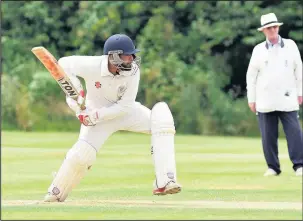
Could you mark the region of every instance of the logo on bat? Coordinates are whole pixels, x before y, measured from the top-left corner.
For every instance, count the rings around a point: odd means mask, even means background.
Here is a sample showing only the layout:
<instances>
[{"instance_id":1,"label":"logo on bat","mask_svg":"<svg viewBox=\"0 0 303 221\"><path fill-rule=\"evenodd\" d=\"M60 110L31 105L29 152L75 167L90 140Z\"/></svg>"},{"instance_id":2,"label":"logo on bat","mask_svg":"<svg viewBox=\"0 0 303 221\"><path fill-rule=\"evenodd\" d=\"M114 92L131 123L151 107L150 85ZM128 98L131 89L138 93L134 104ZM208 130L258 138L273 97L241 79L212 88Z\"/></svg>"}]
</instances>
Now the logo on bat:
<instances>
[{"instance_id":1,"label":"logo on bat","mask_svg":"<svg viewBox=\"0 0 303 221\"><path fill-rule=\"evenodd\" d=\"M58 80L58 82L59 84L66 94L68 94L70 97L77 96L77 92L75 90L71 85L70 82L69 82L63 78L64 79Z\"/></svg>"}]
</instances>

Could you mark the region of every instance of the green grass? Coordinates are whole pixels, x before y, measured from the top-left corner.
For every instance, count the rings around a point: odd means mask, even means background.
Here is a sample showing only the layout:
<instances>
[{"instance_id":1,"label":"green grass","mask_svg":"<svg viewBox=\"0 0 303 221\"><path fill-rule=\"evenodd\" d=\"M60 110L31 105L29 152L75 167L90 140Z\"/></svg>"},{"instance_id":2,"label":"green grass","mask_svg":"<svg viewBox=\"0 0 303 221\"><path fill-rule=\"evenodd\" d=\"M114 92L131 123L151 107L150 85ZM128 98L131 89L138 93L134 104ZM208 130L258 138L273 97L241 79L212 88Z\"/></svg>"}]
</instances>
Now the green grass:
<instances>
[{"instance_id":1,"label":"green grass","mask_svg":"<svg viewBox=\"0 0 303 221\"><path fill-rule=\"evenodd\" d=\"M154 170L150 153L150 136L132 133L118 133L109 138L98 154L97 159L91 170L69 197L65 203L22 205L15 205L5 204L9 201L26 200L38 201L42 199L52 179L51 173L58 169L67 151L77 139L78 133L32 133L3 131L2 135L1 154L2 168L2 219L83 219L209 219L302 219L302 211L295 209L288 210L281 208L214 208L193 207L184 205L190 201L224 201L228 203L247 202L267 202L272 203L281 202L298 203L302 202L302 177L296 177L289 159L285 140L281 138L279 149L282 173L279 177L263 177L266 166L259 138L224 137L176 136L175 143L178 179L183 187L182 192L178 194L159 197L151 195ZM116 200L135 201L139 203L121 204ZM154 205L144 205L143 201L152 201ZM75 205L71 202L82 202L90 203ZM183 203L183 206L173 206L173 203ZM168 206L162 203L170 203Z\"/></svg>"}]
</instances>

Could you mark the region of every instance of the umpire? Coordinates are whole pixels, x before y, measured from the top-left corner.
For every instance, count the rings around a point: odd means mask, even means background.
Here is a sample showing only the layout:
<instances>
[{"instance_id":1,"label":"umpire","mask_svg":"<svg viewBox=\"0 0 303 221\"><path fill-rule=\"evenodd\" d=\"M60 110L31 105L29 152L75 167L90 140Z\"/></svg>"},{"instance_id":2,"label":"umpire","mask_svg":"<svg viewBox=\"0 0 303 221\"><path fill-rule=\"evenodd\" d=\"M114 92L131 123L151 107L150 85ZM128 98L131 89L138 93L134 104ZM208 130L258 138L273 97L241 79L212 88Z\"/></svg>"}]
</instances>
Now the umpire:
<instances>
[{"instance_id":1,"label":"umpire","mask_svg":"<svg viewBox=\"0 0 303 221\"><path fill-rule=\"evenodd\" d=\"M265 41L255 46L253 50L246 77L248 104L251 110L258 115L259 126L261 133L263 150L268 168L263 176L275 176L281 173L280 165L278 155L278 124L280 118L286 137L289 155L293 164L293 168L297 176L302 176L303 160L303 136L298 113L299 107L302 103L302 62L299 50L294 40L282 38L279 34L279 28L283 23L279 22L274 12L261 16L261 27L257 29L263 32L266 38Z\"/></svg>"}]
</instances>

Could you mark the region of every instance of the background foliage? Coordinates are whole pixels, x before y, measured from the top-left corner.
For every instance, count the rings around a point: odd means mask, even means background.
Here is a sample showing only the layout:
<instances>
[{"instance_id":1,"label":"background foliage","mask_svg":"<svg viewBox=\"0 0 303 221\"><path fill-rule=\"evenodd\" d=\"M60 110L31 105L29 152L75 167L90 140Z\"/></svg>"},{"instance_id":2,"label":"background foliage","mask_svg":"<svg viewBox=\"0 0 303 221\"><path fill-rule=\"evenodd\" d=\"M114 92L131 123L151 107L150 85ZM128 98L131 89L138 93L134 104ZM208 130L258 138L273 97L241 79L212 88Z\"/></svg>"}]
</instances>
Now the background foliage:
<instances>
[{"instance_id":1,"label":"background foliage","mask_svg":"<svg viewBox=\"0 0 303 221\"><path fill-rule=\"evenodd\" d=\"M173 110L178 133L241 135L259 135L256 116L248 110L246 96L246 71L253 47L264 40L264 35L256 30L260 24L260 15L273 11L284 24L280 30L281 37L295 39L302 55L303 48L302 29L302 4L297 1L264 1L148 1L144 2L100 1L26 1L2 2L2 17L1 21L2 35L2 79L1 83L2 109L2 129L38 130L79 130L79 123L65 103L64 95L45 69L30 51L32 47L41 45L49 49L57 58L74 54L89 55L101 55L105 40L114 33L124 33L130 36L141 50L142 66L141 83L137 100L150 108L158 101L166 101Z\"/></svg>"}]
</instances>

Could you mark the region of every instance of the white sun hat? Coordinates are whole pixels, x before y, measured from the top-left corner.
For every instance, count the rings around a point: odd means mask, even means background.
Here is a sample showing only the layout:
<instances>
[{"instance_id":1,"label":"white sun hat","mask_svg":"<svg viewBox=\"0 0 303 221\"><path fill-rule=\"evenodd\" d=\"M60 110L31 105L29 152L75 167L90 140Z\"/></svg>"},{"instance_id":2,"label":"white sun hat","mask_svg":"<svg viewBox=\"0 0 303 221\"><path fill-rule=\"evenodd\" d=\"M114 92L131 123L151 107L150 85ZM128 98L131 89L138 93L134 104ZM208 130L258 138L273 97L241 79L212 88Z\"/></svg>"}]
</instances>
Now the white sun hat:
<instances>
[{"instance_id":1,"label":"white sun hat","mask_svg":"<svg viewBox=\"0 0 303 221\"><path fill-rule=\"evenodd\" d=\"M260 20L261 22L261 27L257 29L259 30L257 31L261 31L265 28L267 28L273 26L280 26L284 24L280 22L278 22L278 20L275 14L274 13L270 13L268 14L262 15Z\"/></svg>"}]
</instances>

